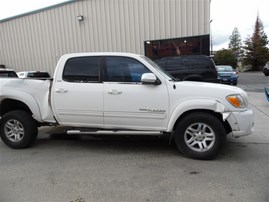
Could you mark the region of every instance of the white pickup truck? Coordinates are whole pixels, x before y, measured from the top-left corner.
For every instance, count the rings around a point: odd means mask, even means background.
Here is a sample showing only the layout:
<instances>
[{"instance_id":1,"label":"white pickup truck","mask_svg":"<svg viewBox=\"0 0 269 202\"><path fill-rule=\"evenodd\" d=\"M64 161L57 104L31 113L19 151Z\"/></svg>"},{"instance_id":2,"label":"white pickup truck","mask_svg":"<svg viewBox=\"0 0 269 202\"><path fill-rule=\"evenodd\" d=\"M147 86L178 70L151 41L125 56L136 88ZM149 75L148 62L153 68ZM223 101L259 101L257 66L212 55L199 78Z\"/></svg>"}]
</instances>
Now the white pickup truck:
<instances>
[{"instance_id":1,"label":"white pickup truck","mask_svg":"<svg viewBox=\"0 0 269 202\"><path fill-rule=\"evenodd\" d=\"M63 55L58 62L53 79L45 80L38 80L14 78L0 78L0 114L1 138L4 143L12 148L19 149L29 147L37 137L38 127L46 125L65 126L70 130L92 134L162 135L170 133L179 150L188 157L198 159L210 159L216 156L225 142L227 133L237 137L252 134L254 123L253 111L249 108L247 93L240 88L219 84L183 81L178 81L165 72L147 57L139 55L126 53L78 53Z\"/></svg>"}]
</instances>

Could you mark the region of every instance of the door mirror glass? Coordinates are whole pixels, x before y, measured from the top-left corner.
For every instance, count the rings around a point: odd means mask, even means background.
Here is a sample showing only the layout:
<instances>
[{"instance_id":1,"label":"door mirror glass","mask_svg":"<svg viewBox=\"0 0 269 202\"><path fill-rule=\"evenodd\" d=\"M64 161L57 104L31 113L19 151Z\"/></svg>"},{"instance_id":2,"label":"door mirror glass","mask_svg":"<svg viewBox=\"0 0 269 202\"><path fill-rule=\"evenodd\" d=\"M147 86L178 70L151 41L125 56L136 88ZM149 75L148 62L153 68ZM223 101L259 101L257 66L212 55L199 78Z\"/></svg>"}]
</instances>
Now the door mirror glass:
<instances>
[{"instance_id":1,"label":"door mirror glass","mask_svg":"<svg viewBox=\"0 0 269 202\"><path fill-rule=\"evenodd\" d=\"M144 84L156 84L157 82L157 77L152 73L144 73L141 78L141 82Z\"/></svg>"}]
</instances>

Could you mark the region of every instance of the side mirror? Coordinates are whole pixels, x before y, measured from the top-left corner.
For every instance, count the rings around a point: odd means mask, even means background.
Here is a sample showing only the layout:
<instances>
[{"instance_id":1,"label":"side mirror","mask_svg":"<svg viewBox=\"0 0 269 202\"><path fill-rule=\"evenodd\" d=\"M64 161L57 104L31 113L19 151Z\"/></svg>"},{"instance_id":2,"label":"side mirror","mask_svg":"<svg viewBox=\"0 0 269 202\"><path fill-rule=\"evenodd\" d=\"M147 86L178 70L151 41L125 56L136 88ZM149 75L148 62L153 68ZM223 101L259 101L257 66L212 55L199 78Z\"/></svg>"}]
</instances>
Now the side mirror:
<instances>
[{"instance_id":1,"label":"side mirror","mask_svg":"<svg viewBox=\"0 0 269 202\"><path fill-rule=\"evenodd\" d=\"M157 77L152 73L144 73L141 78L141 82L144 84L155 84L159 83L157 81Z\"/></svg>"}]
</instances>

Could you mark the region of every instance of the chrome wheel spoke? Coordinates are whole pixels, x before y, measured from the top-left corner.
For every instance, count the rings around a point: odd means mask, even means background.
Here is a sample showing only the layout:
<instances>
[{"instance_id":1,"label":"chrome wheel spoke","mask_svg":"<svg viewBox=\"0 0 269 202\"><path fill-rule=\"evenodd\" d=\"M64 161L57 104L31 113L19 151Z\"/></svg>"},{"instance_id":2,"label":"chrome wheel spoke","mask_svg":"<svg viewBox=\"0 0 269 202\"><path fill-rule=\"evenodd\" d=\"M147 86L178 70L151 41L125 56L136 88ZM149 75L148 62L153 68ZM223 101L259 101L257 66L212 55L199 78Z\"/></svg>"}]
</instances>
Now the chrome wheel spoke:
<instances>
[{"instance_id":1,"label":"chrome wheel spoke","mask_svg":"<svg viewBox=\"0 0 269 202\"><path fill-rule=\"evenodd\" d=\"M187 134L193 137L195 134L196 130L191 128L190 128L186 131L186 135Z\"/></svg>"},{"instance_id":2,"label":"chrome wheel spoke","mask_svg":"<svg viewBox=\"0 0 269 202\"><path fill-rule=\"evenodd\" d=\"M21 134L17 134L16 137L16 141L20 141L21 140L23 136Z\"/></svg>"},{"instance_id":3,"label":"chrome wheel spoke","mask_svg":"<svg viewBox=\"0 0 269 202\"><path fill-rule=\"evenodd\" d=\"M22 140L24 136L24 129L22 124L17 120L13 120L15 119L11 120L10 119L7 123L6 121L4 132L5 130L5 134L8 139L13 142L18 142Z\"/></svg>"},{"instance_id":4,"label":"chrome wheel spoke","mask_svg":"<svg viewBox=\"0 0 269 202\"><path fill-rule=\"evenodd\" d=\"M195 140L192 136L187 142L189 144L193 142L195 142Z\"/></svg>"},{"instance_id":5,"label":"chrome wheel spoke","mask_svg":"<svg viewBox=\"0 0 269 202\"><path fill-rule=\"evenodd\" d=\"M10 138L14 136L15 135L11 132L7 132L9 133L5 135L9 138Z\"/></svg>"},{"instance_id":6,"label":"chrome wheel spoke","mask_svg":"<svg viewBox=\"0 0 269 202\"><path fill-rule=\"evenodd\" d=\"M198 142L198 145L201 151L205 149L204 148L202 142Z\"/></svg>"},{"instance_id":7,"label":"chrome wheel spoke","mask_svg":"<svg viewBox=\"0 0 269 202\"><path fill-rule=\"evenodd\" d=\"M188 147L193 150L199 152L204 152L209 150L214 145L215 141L215 134L211 127L209 125L202 123L195 123L191 125L186 129L184 136L185 141Z\"/></svg>"},{"instance_id":8,"label":"chrome wheel spoke","mask_svg":"<svg viewBox=\"0 0 269 202\"><path fill-rule=\"evenodd\" d=\"M14 124L10 122L7 122L6 127L7 128L11 130L14 128Z\"/></svg>"},{"instance_id":9,"label":"chrome wheel spoke","mask_svg":"<svg viewBox=\"0 0 269 202\"><path fill-rule=\"evenodd\" d=\"M200 124L202 123L198 124L197 132L203 132L201 131L205 130L205 128L204 124Z\"/></svg>"},{"instance_id":10,"label":"chrome wheel spoke","mask_svg":"<svg viewBox=\"0 0 269 202\"><path fill-rule=\"evenodd\" d=\"M190 145L191 147L192 145L192 147L198 143L197 141L193 141Z\"/></svg>"},{"instance_id":11,"label":"chrome wheel spoke","mask_svg":"<svg viewBox=\"0 0 269 202\"><path fill-rule=\"evenodd\" d=\"M205 139L203 140L208 141L214 141L214 136L205 136Z\"/></svg>"},{"instance_id":12,"label":"chrome wheel spoke","mask_svg":"<svg viewBox=\"0 0 269 202\"><path fill-rule=\"evenodd\" d=\"M203 149L207 149L208 147L207 142L205 141L202 142Z\"/></svg>"}]
</instances>

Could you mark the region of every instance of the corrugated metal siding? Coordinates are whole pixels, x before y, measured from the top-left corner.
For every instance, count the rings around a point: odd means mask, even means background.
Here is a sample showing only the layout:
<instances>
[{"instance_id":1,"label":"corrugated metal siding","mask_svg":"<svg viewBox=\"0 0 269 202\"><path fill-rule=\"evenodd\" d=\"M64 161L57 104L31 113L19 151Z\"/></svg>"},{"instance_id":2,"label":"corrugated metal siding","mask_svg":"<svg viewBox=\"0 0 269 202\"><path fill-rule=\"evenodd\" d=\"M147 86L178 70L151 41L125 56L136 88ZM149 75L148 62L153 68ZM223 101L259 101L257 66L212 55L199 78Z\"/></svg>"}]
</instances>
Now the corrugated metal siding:
<instances>
[{"instance_id":1,"label":"corrugated metal siding","mask_svg":"<svg viewBox=\"0 0 269 202\"><path fill-rule=\"evenodd\" d=\"M15 18L11 20L0 22L0 64L5 64L8 68L13 68L17 71L30 70L45 70L53 73L57 61L62 54L76 52L111 51L120 51L144 54L144 41L149 40L174 38L209 34L210 6L210 0L80 0L75 2L58 7L52 8L28 15ZM77 15L83 15L84 19L82 22L77 20Z\"/></svg>"}]
</instances>

